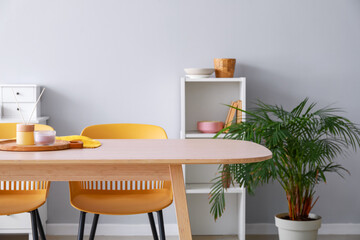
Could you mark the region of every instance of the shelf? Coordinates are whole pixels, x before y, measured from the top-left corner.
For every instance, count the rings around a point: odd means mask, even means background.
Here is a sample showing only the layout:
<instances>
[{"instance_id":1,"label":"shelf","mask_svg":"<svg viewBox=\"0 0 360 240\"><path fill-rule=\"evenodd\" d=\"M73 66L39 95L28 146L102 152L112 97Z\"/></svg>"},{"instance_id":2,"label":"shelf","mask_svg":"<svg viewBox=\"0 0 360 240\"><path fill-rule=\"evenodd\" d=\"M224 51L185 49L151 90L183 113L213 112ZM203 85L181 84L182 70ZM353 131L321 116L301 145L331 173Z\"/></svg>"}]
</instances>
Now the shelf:
<instances>
[{"instance_id":1,"label":"shelf","mask_svg":"<svg viewBox=\"0 0 360 240\"><path fill-rule=\"evenodd\" d=\"M189 139L194 138L206 139L210 139L214 137L217 134L215 133L202 133L198 131L194 130L192 131L187 131L185 135L185 138ZM221 134L217 137L219 138L223 138L225 135L226 134Z\"/></svg>"},{"instance_id":2,"label":"shelf","mask_svg":"<svg viewBox=\"0 0 360 240\"><path fill-rule=\"evenodd\" d=\"M195 184L191 183L192 184L186 184L186 193L189 194L209 194L211 189L212 184L210 183ZM224 192L227 193L243 193L244 191L244 189L239 187L230 187Z\"/></svg>"},{"instance_id":3,"label":"shelf","mask_svg":"<svg viewBox=\"0 0 360 240\"><path fill-rule=\"evenodd\" d=\"M0 120L0 122L13 123L21 123L22 121L23 120L18 118L12 117L1 117ZM48 120L50 118L47 116L42 116L40 117L35 117L31 119L30 123L37 123L39 122Z\"/></svg>"},{"instance_id":4,"label":"shelf","mask_svg":"<svg viewBox=\"0 0 360 240\"><path fill-rule=\"evenodd\" d=\"M194 79L185 77L185 82L221 82L244 82L245 80L245 78L244 77L236 78L204 78Z\"/></svg>"}]
</instances>

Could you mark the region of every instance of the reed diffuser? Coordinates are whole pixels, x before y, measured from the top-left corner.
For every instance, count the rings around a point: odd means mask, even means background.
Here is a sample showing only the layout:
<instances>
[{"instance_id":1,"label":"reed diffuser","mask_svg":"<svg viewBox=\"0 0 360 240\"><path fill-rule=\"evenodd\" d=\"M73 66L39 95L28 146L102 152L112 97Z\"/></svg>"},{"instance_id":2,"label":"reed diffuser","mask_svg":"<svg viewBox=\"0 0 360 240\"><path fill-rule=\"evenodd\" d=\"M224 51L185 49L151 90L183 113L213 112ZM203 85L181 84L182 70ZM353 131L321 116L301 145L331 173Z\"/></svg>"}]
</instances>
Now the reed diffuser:
<instances>
[{"instance_id":1,"label":"reed diffuser","mask_svg":"<svg viewBox=\"0 0 360 240\"><path fill-rule=\"evenodd\" d=\"M20 106L15 93L13 89L12 90L13 94L19 110L19 114L20 114L23 121L23 123L21 124L17 124L16 133L16 143L19 145L34 145L34 132L35 128L34 124L30 124L31 119L36 107L40 100L45 90L45 88L44 88L39 96L31 113L27 122L26 122L21 110Z\"/></svg>"}]
</instances>

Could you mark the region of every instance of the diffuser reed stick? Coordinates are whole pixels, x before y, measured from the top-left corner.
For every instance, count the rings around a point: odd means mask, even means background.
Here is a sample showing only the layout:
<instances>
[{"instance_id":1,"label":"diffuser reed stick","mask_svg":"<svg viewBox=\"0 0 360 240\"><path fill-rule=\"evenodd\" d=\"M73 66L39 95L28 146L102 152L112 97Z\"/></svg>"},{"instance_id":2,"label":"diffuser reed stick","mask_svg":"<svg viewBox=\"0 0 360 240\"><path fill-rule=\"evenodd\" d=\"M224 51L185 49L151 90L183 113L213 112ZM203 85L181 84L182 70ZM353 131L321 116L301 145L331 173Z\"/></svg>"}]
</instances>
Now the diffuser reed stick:
<instances>
[{"instance_id":1,"label":"diffuser reed stick","mask_svg":"<svg viewBox=\"0 0 360 240\"><path fill-rule=\"evenodd\" d=\"M41 97L43 94L45 90L45 88L43 88L43 89L37 100L33 109L27 123L25 124L29 124L30 121L35 110L38 103L41 98Z\"/></svg>"},{"instance_id":2,"label":"diffuser reed stick","mask_svg":"<svg viewBox=\"0 0 360 240\"><path fill-rule=\"evenodd\" d=\"M18 109L24 124L25 124L25 119L21 111L20 105L19 104L15 93L13 88L11 88L16 102L18 107Z\"/></svg>"}]
</instances>

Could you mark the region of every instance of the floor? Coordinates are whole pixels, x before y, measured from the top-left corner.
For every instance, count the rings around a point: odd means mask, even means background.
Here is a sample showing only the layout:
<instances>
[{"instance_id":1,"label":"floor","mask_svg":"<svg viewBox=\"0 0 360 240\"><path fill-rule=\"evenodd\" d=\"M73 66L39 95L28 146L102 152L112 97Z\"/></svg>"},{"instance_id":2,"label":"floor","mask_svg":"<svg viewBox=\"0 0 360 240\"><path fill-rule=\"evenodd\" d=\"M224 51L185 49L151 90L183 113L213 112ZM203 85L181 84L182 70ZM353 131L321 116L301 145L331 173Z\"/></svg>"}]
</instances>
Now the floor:
<instances>
[{"instance_id":1,"label":"floor","mask_svg":"<svg viewBox=\"0 0 360 240\"><path fill-rule=\"evenodd\" d=\"M360 240L360 235L334 235L330 236L326 235L320 235L317 240ZM192 240L237 240L237 236L194 236ZM98 240L152 240L152 237L110 237L100 236L95 239ZM274 235L249 235L246 240L278 240L278 237ZM0 240L28 240L27 236L23 235L10 235L6 236L4 235L0 235ZM73 236L49 236L46 240L74 240L77 238ZM167 237L167 240L176 240L179 238L171 236L172 237ZM87 237L84 238L87 239Z\"/></svg>"}]
</instances>

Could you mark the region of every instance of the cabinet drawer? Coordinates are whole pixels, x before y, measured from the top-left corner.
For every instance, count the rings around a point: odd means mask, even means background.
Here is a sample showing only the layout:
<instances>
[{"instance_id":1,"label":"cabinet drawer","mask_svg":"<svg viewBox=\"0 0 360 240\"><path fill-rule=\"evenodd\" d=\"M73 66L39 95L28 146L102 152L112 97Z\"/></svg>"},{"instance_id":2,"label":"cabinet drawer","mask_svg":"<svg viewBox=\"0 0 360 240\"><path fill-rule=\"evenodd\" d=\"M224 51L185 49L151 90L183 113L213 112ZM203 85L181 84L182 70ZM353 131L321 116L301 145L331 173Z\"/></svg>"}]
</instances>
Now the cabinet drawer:
<instances>
[{"instance_id":1,"label":"cabinet drawer","mask_svg":"<svg viewBox=\"0 0 360 240\"><path fill-rule=\"evenodd\" d=\"M19 109L16 103L3 103L2 106L2 117L17 118L21 119L19 111L22 110L21 111L21 112L25 119L26 121L30 116L31 112L35 104L36 103L20 103L20 110ZM36 118L38 116L39 110L39 105L35 110L33 114L32 119Z\"/></svg>"},{"instance_id":2,"label":"cabinet drawer","mask_svg":"<svg viewBox=\"0 0 360 240\"><path fill-rule=\"evenodd\" d=\"M1 233L27 233L31 232L31 220L30 213L26 212L26 213L15 214L11 215L6 215L0 216L0 239L4 239L2 238L1 237ZM38 209L42 222L45 231L46 231L47 213L47 206L46 202L43 206Z\"/></svg>"},{"instance_id":3,"label":"cabinet drawer","mask_svg":"<svg viewBox=\"0 0 360 240\"><path fill-rule=\"evenodd\" d=\"M18 101L19 102L35 102L36 100L36 87L13 87L15 88L7 87L2 87L2 101L5 102L16 102L12 90L13 89L15 94Z\"/></svg>"},{"instance_id":4,"label":"cabinet drawer","mask_svg":"<svg viewBox=\"0 0 360 240\"><path fill-rule=\"evenodd\" d=\"M27 228L31 228L31 221L30 214L28 213L20 213L22 214L17 214L6 216L0 216L0 230L6 229Z\"/></svg>"}]
</instances>

